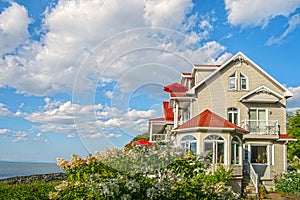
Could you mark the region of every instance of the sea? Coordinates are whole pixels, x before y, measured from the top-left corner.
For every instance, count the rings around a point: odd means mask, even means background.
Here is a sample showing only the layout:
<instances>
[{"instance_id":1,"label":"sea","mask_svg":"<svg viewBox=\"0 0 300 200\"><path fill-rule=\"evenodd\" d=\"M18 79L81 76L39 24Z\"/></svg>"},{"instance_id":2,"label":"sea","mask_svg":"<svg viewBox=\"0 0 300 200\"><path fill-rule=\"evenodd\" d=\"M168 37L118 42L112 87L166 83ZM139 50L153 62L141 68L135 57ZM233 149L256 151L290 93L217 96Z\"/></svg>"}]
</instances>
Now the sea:
<instances>
[{"instance_id":1,"label":"sea","mask_svg":"<svg viewBox=\"0 0 300 200\"><path fill-rule=\"evenodd\" d=\"M25 162L14 162L0 161L0 179L2 179L20 176L27 176L37 174L45 174L62 172L64 171L55 164L57 163L45 163Z\"/></svg>"}]
</instances>

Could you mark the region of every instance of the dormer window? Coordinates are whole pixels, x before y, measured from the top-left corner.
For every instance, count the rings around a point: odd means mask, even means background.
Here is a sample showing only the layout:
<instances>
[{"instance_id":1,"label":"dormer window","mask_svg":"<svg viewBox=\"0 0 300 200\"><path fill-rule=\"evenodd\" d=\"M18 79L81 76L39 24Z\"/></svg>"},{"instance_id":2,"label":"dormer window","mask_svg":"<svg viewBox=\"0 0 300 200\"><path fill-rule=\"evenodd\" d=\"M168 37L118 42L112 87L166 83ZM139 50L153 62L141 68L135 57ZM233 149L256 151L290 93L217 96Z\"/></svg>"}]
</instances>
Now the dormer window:
<instances>
[{"instance_id":1,"label":"dormer window","mask_svg":"<svg viewBox=\"0 0 300 200\"><path fill-rule=\"evenodd\" d=\"M229 77L229 90L237 90L237 79L236 72L230 76Z\"/></svg>"},{"instance_id":2,"label":"dormer window","mask_svg":"<svg viewBox=\"0 0 300 200\"><path fill-rule=\"evenodd\" d=\"M248 79L244 74L240 73L240 78L241 90L248 90Z\"/></svg>"}]
</instances>

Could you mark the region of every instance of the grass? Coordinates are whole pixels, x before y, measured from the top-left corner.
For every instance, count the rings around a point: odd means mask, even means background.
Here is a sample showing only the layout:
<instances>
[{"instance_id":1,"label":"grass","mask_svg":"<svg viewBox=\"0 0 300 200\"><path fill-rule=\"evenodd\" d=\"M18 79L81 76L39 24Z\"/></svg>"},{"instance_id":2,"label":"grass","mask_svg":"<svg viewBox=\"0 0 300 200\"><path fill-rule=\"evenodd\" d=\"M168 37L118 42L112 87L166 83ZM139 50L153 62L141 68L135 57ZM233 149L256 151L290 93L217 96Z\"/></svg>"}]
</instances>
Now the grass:
<instances>
[{"instance_id":1,"label":"grass","mask_svg":"<svg viewBox=\"0 0 300 200\"><path fill-rule=\"evenodd\" d=\"M21 183L23 184L0 184L0 199L9 199L32 200L49 199L48 195L50 191L55 191L55 186L56 186L61 183L59 182L61 181L54 181L50 182L35 182L27 184Z\"/></svg>"}]
</instances>

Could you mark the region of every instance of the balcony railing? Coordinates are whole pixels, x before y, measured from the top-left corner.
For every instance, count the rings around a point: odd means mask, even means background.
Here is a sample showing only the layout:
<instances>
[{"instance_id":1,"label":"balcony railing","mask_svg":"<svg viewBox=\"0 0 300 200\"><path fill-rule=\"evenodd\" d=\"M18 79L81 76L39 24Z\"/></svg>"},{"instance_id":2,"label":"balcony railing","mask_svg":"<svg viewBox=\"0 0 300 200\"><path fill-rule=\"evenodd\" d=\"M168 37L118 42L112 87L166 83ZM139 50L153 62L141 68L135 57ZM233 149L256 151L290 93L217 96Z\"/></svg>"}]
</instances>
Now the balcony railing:
<instances>
[{"instance_id":1,"label":"balcony railing","mask_svg":"<svg viewBox=\"0 0 300 200\"><path fill-rule=\"evenodd\" d=\"M279 128L278 121L276 120L243 120L242 123L242 128L246 129L247 130L252 134L278 135L279 133Z\"/></svg>"}]
</instances>

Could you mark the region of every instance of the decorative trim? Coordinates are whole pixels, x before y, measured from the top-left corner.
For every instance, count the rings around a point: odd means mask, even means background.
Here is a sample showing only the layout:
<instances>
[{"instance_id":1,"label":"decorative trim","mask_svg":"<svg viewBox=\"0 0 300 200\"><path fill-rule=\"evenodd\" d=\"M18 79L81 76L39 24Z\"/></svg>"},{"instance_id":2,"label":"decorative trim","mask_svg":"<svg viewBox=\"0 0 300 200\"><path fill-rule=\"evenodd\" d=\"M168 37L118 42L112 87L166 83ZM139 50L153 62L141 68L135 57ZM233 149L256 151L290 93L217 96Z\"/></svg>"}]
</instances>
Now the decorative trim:
<instances>
[{"instance_id":1,"label":"decorative trim","mask_svg":"<svg viewBox=\"0 0 300 200\"><path fill-rule=\"evenodd\" d=\"M219 74L221 70L227 66L230 62L238 60L241 60L246 63L250 63L256 67L259 71L272 81L278 86L285 91L284 93L284 97L288 98L293 96L293 94L285 87L272 77L267 73L260 67L245 55L241 52L239 52L230 59L213 72L213 73L196 85L188 91L186 92L189 94L194 95L196 89L206 82L217 74Z\"/></svg>"},{"instance_id":2,"label":"decorative trim","mask_svg":"<svg viewBox=\"0 0 300 200\"><path fill-rule=\"evenodd\" d=\"M265 94L269 94L274 96L278 98L279 99L283 99L284 97L276 92L263 85L246 94L242 96L239 100L240 101L245 100L243 101L247 101L246 98L254 94L264 93ZM247 100L250 101L252 100ZM266 101L268 101L267 99Z\"/></svg>"}]
</instances>

